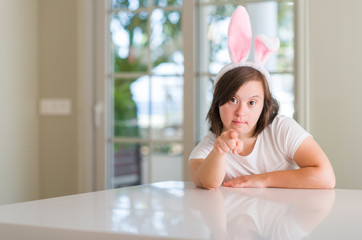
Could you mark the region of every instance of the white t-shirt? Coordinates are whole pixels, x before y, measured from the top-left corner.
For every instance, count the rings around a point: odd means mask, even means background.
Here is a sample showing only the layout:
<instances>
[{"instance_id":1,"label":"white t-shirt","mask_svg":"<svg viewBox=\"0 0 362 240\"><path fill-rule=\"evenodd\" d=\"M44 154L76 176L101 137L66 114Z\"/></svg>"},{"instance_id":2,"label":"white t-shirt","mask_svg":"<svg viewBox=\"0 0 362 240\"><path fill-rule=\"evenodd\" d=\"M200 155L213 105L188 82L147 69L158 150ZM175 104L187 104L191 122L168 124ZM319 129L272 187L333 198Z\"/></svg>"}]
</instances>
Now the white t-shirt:
<instances>
[{"instance_id":1,"label":"white t-shirt","mask_svg":"<svg viewBox=\"0 0 362 240\"><path fill-rule=\"evenodd\" d=\"M294 162L293 157L296 151L304 139L311 135L307 132L294 120L288 117L280 115L277 115L271 124L269 124L258 136L253 151L247 156L233 155L231 151L226 154L226 174L224 180L225 181L245 175L249 175L275 171L279 170L298 169L298 165ZM213 133L209 132L201 142L194 148L189 157L189 159L205 159L212 150L216 137Z\"/></svg>"}]
</instances>

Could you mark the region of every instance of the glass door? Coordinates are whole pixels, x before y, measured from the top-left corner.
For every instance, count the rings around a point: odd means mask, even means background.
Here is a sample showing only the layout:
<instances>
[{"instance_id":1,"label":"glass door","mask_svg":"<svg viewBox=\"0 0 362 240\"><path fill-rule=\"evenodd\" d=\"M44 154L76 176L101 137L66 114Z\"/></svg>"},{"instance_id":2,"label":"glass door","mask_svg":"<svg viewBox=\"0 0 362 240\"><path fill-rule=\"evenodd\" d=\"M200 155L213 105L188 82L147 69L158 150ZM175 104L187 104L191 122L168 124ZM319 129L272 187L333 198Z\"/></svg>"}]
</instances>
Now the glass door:
<instances>
[{"instance_id":1,"label":"glass door","mask_svg":"<svg viewBox=\"0 0 362 240\"><path fill-rule=\"evenodd\" d=\"M108 188L113 188L165 180L182 180L183 138L183 109L184 59L182 46L181 15L182 1L113 0L110 4L109 17L109 41L111 57L109 74L107 82L108 90L108 136L107 140L108 164Z\"/></svg>"}]
</instances>

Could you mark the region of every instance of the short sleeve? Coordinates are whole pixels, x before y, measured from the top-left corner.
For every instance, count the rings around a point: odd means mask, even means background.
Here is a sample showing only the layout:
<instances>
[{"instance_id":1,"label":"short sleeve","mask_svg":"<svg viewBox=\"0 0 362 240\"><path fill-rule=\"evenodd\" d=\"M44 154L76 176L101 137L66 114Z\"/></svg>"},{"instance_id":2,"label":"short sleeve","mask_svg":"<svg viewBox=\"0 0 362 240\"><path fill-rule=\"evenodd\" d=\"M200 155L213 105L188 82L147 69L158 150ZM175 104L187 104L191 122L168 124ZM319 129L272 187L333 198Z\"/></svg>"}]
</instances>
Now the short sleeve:
<instances>
[{"instance_id":1,"label":"short sleeve","mask_svg":"<svg viewBox=\"0 0 362 240\"><path fill-rule=\"evenodd\" d=\"M293 119L285 116L279 116L273 121L272 126L273 130L276 134L274 135L278 138L274 140L281 142L280 143L281 149L284 153L289 159L293 159L295 153L304 139L312 135L303 128Z\"/></svg>"},{"instance_id":2,"label":"short sleeve","mask_svg":"<svg viewBox=\"0 0 362 240\"><path fill-rule=\"evenodd\" d=\"M209 154L212 151L214 143L216 139L215 135L213 133L209 132L199 144L194 148L189 157L189 161L191 159L205 159Z\"/></svg>"}]
</instances>

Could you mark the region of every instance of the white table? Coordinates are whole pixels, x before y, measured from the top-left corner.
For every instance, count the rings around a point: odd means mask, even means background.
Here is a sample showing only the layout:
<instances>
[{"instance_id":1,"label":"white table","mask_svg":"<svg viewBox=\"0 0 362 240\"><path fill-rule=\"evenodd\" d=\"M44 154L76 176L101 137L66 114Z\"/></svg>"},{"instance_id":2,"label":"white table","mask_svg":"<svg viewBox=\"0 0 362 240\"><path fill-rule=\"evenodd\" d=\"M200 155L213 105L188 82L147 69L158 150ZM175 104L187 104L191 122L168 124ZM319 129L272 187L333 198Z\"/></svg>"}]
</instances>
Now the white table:
<instances>
[{"instance_id":1,"label":"white table","mask_svg":"<svg viewBox=\"0 0 362 240\"><path fill-rule=\"evenodd\" d=\"M74 195L56 198L0 206L0 239L99 239L103 240L114 239L120 240L125 239L250 239L319 239L362 239L362 190L305 190L283 189L234 189L222 187L215 191L196 188L192 183L176 182L163 182L153 184Z\"/></svg>"}]
</instances>

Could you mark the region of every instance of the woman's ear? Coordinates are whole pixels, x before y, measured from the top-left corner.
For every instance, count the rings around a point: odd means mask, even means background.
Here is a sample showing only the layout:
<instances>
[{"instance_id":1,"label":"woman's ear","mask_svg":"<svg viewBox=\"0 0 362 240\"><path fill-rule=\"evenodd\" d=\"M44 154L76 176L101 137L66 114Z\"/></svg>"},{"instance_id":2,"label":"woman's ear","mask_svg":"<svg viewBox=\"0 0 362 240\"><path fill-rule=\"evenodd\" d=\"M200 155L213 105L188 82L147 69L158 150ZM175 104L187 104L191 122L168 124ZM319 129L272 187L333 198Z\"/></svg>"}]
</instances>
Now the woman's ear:
<instances>
[{"instance_id":1,"label":"woman's ear","mask_svg":"<svg viewBox=\"0 0 362 240\"><path fill-rule=\"evenodd\" d=\"M251 46L252 36L250 20L249 16L245 8L240 5L234 12L231 18L228 30L228 45L230 57L233 63L237 63L242 62L246 62L248 58Z\"/></svg>"},{"instance_id":2,"label":"woman's ear","mask_svg":"<svg viewBox=\"0 0 362 240\"><path fill-rule=\"evenodd\" d=\"M261 34L260 34L256 36L255 35L254 46L254 62L262 65L266 65L265 64L273 52L275 52L279 49L280 45L279 39L275 38L271 38Z\"/></svg>"}]
</instances>

